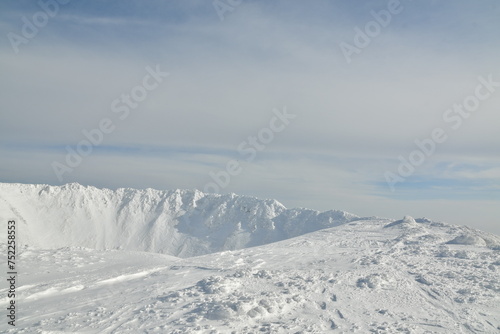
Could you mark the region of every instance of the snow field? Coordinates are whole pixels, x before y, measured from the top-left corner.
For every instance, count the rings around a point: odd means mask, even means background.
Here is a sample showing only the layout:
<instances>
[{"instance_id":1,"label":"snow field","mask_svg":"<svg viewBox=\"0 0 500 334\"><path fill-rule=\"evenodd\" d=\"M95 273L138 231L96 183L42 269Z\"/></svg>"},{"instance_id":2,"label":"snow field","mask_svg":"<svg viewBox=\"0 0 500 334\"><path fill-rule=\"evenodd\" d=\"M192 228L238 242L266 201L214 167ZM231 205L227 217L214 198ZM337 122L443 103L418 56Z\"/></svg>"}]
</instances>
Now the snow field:
<instances>
[{"instance_id":1,"label":"snow field","mask_svg":"<svg viewBox=\"0 0 500 334\"><path fill-rule=\"evenodd\" d=\"M180 191L169 192L122 190L115 192L69 184L66 189L38 186L19 187L11 194L0 184L1 216L15 216L30 243L19 247L18 328L13 329L0 322L0 332L9 333L335 333L500 333L500 237L483 232L421 218L406 217L401 220L361 218L339 211L321 213L304 209L287 209L272 200L263 201L234 195L211 197L198 192ZM48 219L78 227L79 234L75 234L68 225L50 230ZM48 243L55 235L63 245L77 241L76 248ZM174 250L176 255L203 254L198 256L183 258L158 253ZM36 208L43 205L53 208L35 216ZM116 249L115 240L129 240L126 246ZM102 227L91 220L101 215L110 221L101 220ZM88 231L111 234L95 235L85 232L84 223L90 224ZM137 242L133 241L141 230L147 237ZM51 192L52 202L37 198ZM5 296L6 289L1 285L0 295ZM6 245L1 243L0 250L5 253ZM127 251L134 246L143 251ZM168 234L158 237L158 230ZM42 233L46 227L52 233Z\"/></svg>"}]
</instances>

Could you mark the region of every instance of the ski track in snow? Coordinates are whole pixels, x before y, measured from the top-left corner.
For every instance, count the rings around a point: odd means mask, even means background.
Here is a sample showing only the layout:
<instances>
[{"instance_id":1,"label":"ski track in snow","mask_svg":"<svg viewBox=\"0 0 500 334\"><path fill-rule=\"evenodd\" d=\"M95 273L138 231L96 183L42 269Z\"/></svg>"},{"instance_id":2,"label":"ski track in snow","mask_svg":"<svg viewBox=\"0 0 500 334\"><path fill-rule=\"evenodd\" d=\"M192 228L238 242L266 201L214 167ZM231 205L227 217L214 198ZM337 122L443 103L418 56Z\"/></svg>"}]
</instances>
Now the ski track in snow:
<instances>
[{"instance_id":1,"label":"ski track in snow","mask_svg":"<svg viewBox=\"0 0 500 334\"><path fill-rule=\"evenodd\" d=\"M329 228L289 232L295 227L287 227L290 235L300 233L297 237L247 248L245 241L217 236L210 247L204 247L205 255L183 258L144 251L142 243L137 243L141 251L115 250L99 250L88 248L88 235L84 235L78 247L45 247L49 239L44 233L27 235L30 245L23 244L18 250L19 274L16 302L18 309L17 329L13 329L4 322L0 323L2 333L234 333L500 333L500 237L465 227L408 217L397 221L377 218L361 219L353 215L335 214L341 217L350 217L341 223L325 223L323 215L310 211L291 213L273 201L257 204L254 199L230 197L213 197L219 209L208 212L240 212L228 206L245 207L244 211L261 210L264 214L262 224L252 226L262 236L274 235L268 223L285 212L293 216L316 217L316 228L322 224ZM40 231L32 225L35 210L21 206L27 203L38 207L27 185L10 199L7 192L0 192L2 219L22 214L29 232ZM181 210L188 200L196 211L196 198L187 193L179 197L175 193L173 204L164 199L161 205ZM212 226L209 231L226 236L231 219L225 221L222 215L214 229L213 221L206 217L202 223ZM183 254L195 253L187 248L195 246L181 232L171 236L187 242ZM118 223L124 235L136 235L124 220ZM70 228L66 227L58 235L75 240ZM61 219L50 209L39 216ZM243 222L238 215L239 229L251 228L252 224ZM39 186L32 186L39 192L58 192ZM92 190L83 196L101 198ZM70 192L85 192L79 187L71 186ZM0 296L6 296L6 285L1 285ZM6 253L6 243L0 243L1 252ZM118 229L106 227L109 233L117 233ZM62 216L66 219L71 215L63 212ZM0 266L6 267L3 257ZM198 200L206 198L198 193ZM29 194L23 200L22 192ZM231 244L232 250L223 249ZM39 222L45 226L51 222ZM5 305L6 297L0 300Z\"/></svg>"}]
</instances>

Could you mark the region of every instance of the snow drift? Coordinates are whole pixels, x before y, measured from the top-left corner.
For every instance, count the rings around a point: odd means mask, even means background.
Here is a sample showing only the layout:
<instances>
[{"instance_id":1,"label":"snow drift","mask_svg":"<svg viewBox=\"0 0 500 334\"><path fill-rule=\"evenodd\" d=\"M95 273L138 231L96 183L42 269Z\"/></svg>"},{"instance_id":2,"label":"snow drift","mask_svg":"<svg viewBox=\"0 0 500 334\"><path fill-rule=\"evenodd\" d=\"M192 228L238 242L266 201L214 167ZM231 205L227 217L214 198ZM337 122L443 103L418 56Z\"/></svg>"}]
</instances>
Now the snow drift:
<instances>
[{"instance_id":1,"label":"snow drift","mask_svg":"<svg viewBox=\"0 0 500 334\"><path fill-rule=\"evenodd\" d=\"M0 332L16 334L49 333L191 334L258 333L318 333L445 334L500 333L500 252L484 245L488 242L498 241L498 237L464 227L407 217L397 224L391 219L359 220L278 242L251 248L207 254L202 256L186 258L150 253L68 247L50 250L24 246L19 249L22 268L22 281L17 298L22 312L17 329L0 322ZM0 287L0 302L5 303L8 287ZM6 253L6 245L0 242L0 252ZM0 266L6 268L5 257Z\"/></svg>"},{"instance_id":2,"label":"snow drift","mask_svg":"<svg viewBox=\"0 0 500 334\"><path fill-rule=\"evenodd\" d=\"M0 230L8 219L15 219L21 272L16 297L22 311L17 329L0 322L0 332L9 333L215 333L498 333L500 329L500 237L470 228L406 216L402 219L362 218L340 211L317 212L305 209L287 209L278 202L234 195L217 195L185 190L170 191L121 189L115 191L72 184L59 187L0 183ZM8 286L0 286L0 303L6 303ZM0 241L0 252L7 255L7 244ZM4 256L0 266L6 269L8 260Z\"/></svg>"}]
</instances>

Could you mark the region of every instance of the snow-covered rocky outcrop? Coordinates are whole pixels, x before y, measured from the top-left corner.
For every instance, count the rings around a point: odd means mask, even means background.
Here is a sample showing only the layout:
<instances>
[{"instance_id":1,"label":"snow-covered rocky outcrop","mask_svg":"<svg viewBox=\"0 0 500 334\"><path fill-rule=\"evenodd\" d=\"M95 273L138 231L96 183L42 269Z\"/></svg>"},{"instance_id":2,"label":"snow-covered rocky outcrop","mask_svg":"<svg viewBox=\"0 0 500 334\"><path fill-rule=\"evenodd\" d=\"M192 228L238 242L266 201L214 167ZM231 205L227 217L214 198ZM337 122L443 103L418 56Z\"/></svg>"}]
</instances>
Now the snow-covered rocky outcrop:
<instances>
[{"instance_id":1,"label":"snow-covered rocky outcrop","mask_svg":"<svg viewBox=\"0 0 500 334\"><path fill-rule=\"evenodd\" d=\"M286 239L355 220L360 217L341 211L319 212L307 209L288 209L275 200L262 200L247 196L206 194L196 190L174 190L170 191L126 189L111 190L79 185L75 183L59 186L15 184L0 183L0 214L3 221L12 216L20 219L19 233L22 243L41 248L55 248L69 246L78 246L101 250L118 249L153 252L183 257L195 256L225 250L232 250L261 245Z\"/></svg>"}]
</instances>

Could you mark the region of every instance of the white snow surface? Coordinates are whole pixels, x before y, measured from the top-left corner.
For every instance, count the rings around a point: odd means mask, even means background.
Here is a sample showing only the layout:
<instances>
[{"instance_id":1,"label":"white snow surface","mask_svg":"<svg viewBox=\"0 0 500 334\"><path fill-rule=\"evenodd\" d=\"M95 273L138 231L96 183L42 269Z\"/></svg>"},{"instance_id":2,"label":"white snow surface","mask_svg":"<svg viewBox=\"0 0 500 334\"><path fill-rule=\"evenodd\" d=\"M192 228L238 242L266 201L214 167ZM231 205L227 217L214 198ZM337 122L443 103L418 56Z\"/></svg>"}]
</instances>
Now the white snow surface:
<instances>
[{"instance_id":1,"label":"white snow surface","mask_svg":"<svg viewBox=\"0 0 500 334\"><path fill-rule=\"evenodd\" d=\"M0 228L5 231L7 219L16 219L18 235L17 327L13 328L4 320L0 322L1 333L295 333L500 333L500 237L463 226L457 226L422 218L405 217L401 220L377 218L362 218L340 211L317 212L305 209L287 209L278 202L234 195L216 195L184 190L169 191L122 189L115 191L71 184L60 187L40 185L0 184ZM0 300L3 310L7 300L7 288L4 282L0 287ZM1 241L2 254L7 254L6 243ZM6 268L6 257L1 257L0 267Z\"/></svg>"},{"instance_id":2,"label":"white snow surface","mask_svg":"<svg viewBox=\"0 0 500 334\"><path fill-rule=\"evenodd\" d=\"M360 217L341 211L319 212L307 209L287 209L276 200L261 200L247 196L206 194L196 190L178 190L170 191L126 189L110 190L84 186L74 183L61 186L10 184L0 183L0 209L3 215L16 215L26 224L23 230L24 243L41 248L52 248L78 246L101 250L117 249L152 252L184 257L188 257L226 250L232 250L261 245L290 238L310 232L347 223Z\"/></svg>"}]
</instances>

